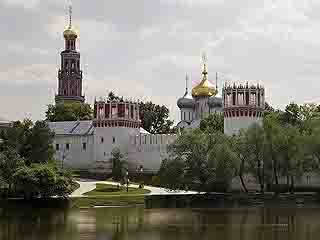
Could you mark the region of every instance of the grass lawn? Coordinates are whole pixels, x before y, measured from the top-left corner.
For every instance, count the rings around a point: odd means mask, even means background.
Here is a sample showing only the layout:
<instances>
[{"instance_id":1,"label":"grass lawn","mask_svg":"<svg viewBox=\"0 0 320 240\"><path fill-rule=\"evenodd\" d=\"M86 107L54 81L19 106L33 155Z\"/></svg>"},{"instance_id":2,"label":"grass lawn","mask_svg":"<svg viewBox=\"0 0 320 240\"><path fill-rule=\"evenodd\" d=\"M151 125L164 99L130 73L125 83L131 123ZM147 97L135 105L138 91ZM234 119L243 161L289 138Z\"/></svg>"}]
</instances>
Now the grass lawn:
<instances>
[{"instance_id":1,"label":"grass lawn","mask_svg":"<svg viewBox=\"0 0 320 240\"><path fill-rule=\"evenodd\" d=\"M145 189L131 188L126 193L126 186L120 186L120 187L112 185L104 184L97 184L96 189L93 190L85 194L89 197L77 198L72 198L72 203L73 207L83 207L106 206L116 206L139 205L144 205L144 194L151 192Z\"/></svg>"}]
</instances>

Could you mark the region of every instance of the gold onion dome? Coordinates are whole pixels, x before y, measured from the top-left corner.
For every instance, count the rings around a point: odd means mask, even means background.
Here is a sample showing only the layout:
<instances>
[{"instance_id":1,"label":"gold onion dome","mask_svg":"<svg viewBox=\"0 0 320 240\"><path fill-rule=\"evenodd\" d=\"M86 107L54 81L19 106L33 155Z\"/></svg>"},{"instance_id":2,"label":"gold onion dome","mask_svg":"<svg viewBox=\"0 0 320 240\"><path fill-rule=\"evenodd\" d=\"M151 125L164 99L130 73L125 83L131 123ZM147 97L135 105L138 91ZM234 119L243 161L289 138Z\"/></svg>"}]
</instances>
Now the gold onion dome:
<instances>
[{"instance_id":1,"label":"gold onion dome","mask_svg":"<svg viewBox=\"0 0 320 240\"><path fill-rule=\"evenodd\" d=\"M214 85L208 81L207 76L208 73L206 68L206 64L204 64L204 69L202 73L203 74L203 78L201 82L196 86L192 89L192 96L195 97L208 97L215 96L217 93L217 91Z\"/></svg>"},{"instance_id":2,"label":"gold onion dome","mask_svg":"<svg viewBox=\"0 0 320 240\"><path fill-rule=\"evenodd\" d=\"M76 33L75 29L70 26L63 32L64 37L67 38L77 38L78 36L77 31Z\"/></svg>"}]
</instances>

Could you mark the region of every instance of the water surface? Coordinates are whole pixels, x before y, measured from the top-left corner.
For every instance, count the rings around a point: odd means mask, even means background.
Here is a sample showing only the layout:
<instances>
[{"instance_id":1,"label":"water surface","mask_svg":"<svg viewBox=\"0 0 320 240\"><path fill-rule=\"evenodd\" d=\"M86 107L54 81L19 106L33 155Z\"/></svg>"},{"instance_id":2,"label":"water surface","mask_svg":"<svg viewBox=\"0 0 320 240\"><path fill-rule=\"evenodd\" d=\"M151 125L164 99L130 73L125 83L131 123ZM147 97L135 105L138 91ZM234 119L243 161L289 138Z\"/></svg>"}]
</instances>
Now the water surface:
<instances>
[{"instance_id":1,"label":"water surface","mask_svg":"<svg viewBox=\"0 0 320 240\"><path fill-rule=\"evenodd\" d=\"M0 239L11 240L21 239L26 240L42 240L46 239L53 240L93 239L106 240L123 240L127 239L138 240L185 240L194 239L198 240L207 239L232 240L236 239L247 240L277 239L281 240L292 239L303 240L320 239L320 209L294 208L268 208L218 209L154 209L134 208L106 208L80 209L34 209L28 208L0 209Z\"/></svg>"}]
</instances>

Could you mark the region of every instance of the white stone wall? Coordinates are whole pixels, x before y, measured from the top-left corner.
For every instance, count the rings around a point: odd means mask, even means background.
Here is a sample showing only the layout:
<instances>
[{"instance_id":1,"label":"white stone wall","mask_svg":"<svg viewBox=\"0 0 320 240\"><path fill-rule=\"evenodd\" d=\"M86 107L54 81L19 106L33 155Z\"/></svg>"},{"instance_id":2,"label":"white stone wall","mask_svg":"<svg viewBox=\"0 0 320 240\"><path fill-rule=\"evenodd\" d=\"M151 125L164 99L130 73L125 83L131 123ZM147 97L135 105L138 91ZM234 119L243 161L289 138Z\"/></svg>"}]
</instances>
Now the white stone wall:
<instances>
[{"instance_id":1,"label":"white stone wall","mask_svg":"<svg viewBox=\"0 0 320 240\"><path fill-rule=\"evenodd\" d=\"M116 127L96 127L94 131L94 137L95 141L94 150L94 161L108 161L111 157L111 153L114 148L118 147L127 159L128 156L128 151L130 143L130 136L134 136L140 133L138 128Z\"/></svg>"},{"instance_id":2,"label":"white stone wall","mask_svg":"<svg viewBox=\"0 0 320 240\"><path fill-rule=\"evenodd\" d=\"M262 125L262 118L258 117L246 117L242 116L244 117L234 117L224 118L224 133L229 136L236 135L240 133L238 132L242 129L246 129L249 128L252 124L256 123L260 125Z\"/></svg>"},{"instance_id":3,"label":"white stone wall","mask_svg":"<svg viewBox=\"0 0 320 240\"><path fill-rule=\"evenodd\" d=\"M91 168L94 163L93 159L94 143L94 139L93 135L84 135L86 136L78 135L57 135L54 139L53 146L55 150L55 159L62 165L63 155L65 156L63 163L64 167L69 167L75 169L86 169ZM86 143L86 149L83 149L83 143ZM56 144L59 144L59 150L56 150ZM66 144L69 144L69 150L67 150Z\"/></svg>"},{"instance_id":4,"label":"white stone wall","mask_svg":"<svg viewBox=\"0 0 320 240\"><path fill-rule=\"evenodd\" d=\"M174 135L142 135L132 136L130 142L131 142L131 146L129 150L129 163L130 161L133 168L142 165L145 172L156 172L159 170L162 160L168 156L167 150L168 146L172 143L177 139L177 135L173 134Z\"/></svg>"}]
</instances>

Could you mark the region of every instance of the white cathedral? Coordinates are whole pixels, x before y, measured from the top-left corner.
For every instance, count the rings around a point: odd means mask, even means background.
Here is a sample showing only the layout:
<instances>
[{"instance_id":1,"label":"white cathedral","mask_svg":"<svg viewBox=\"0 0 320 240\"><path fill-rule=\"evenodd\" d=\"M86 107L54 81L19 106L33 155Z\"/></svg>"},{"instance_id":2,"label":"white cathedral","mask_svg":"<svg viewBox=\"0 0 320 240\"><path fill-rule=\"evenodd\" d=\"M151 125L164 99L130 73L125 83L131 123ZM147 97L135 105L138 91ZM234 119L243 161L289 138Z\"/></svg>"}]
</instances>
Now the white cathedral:
<instances>
[{"instance_id":1,"label":"white cathedral","mask_svg":"<svg viewBox=\"0 0 320 240\"><path fill-rule=\"evenodd\" d=\"M139 116L139 106L137 102L123 101L94 101L94 120L88 121L49 122L49 127L55 134L54 142L55 156L64 166L74 169L85 170L97 173L105 173L111 171L110 159L112 150L117 147L124 154L129 166L129 171L134 171L142 167L144 171L152 173L157 172L163 159L168 156L167 147L177 139L177 134L161 134L157 135L151 134L140 127L141 123ZM264 88L258 85L254 86L242 85L224 86L222 90L222 98L217 96L218 90L208 79L207 65L204 61L201 82L192 89L192 95L189 94L188 87L182 98L178 99L177 104L181 111L181 121L177 124L178 128L197 128L204 117L216 112L224 115L224 132L228 135L233 135L238 133L240 129L245 128L254 123L261 123L264 109ZM80 54L76 48L77 32L72 28L71 15L68 28L63 33L65 40L65 49L61 53L61 66L58 72L58 93L55 98L57 104L72 102L84 102L86 98L82 94L82 72L80 68Z\"/></svg>"}]
</instances>

